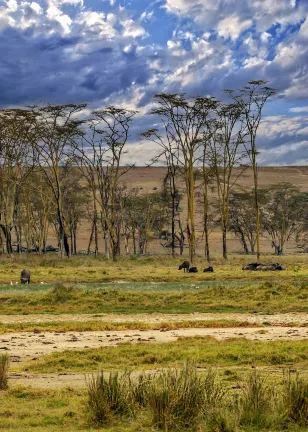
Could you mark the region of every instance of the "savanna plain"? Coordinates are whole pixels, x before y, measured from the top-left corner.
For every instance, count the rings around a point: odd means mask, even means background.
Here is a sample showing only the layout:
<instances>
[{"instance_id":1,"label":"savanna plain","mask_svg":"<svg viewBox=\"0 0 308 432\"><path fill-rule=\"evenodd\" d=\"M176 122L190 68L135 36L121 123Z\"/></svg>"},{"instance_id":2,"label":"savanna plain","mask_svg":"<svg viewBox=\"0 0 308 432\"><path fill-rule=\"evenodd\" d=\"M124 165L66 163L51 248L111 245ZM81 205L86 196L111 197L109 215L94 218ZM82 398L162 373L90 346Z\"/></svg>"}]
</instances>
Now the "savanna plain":
<instances>
[{"instance_id":1,"label":"savanna plain","mask_svg":"<svg viewBox=\"0 0 308 432\"><path fill-rule=\"evenodd\" d=\"M33 431L125 431L187 430L196 431L306 431L308 418L308 263L305 254L286 255L278 259L285 269L281 272L251 272L242 270L243 265L253 261L253 257L233 253L227 261L213 257L214 273L188 274L178 270L182 257L173 259L167 256L124 257L113 263L102 256L94 257L76 256L63 260L52 254L43 257L26 255L0 258L0 430ZM31 268L32 279L30 285L15 284L22 268ZM196 263L200 270L207 265L200 255ZM277 262L277 257L267 255L266 262Z\"/></svg>"}]
</instances>

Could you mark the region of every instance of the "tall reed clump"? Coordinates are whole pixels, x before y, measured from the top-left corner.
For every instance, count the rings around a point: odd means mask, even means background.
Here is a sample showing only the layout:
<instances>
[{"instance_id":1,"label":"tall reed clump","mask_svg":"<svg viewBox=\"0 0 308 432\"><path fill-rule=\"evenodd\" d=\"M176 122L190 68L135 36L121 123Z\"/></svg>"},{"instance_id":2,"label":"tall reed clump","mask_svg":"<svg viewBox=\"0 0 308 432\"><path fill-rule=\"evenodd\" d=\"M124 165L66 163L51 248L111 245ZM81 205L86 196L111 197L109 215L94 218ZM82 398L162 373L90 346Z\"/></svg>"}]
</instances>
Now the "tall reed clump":
<instances>
[{"instance_id":1,"label":"tall reed clump","mask_svg":"<svg viewBox=\"0 0 308 432\"><path fill-rule=\"evenodd\" d=\"M277 408L279 404L278 398L274 388L267 385L265 380L258 371L254 370L246 379L243 388L243 394L239 404L236 408L237 413L239 416L240 425L250 425L261 428L270 425L274 418L279 412Z\"/></svg>"},{"instance_id":2,"label":"tall reed clump","mask_svg":"<svg viewBox=\"0 0 308 432\"><path fill-rule=\"evenodd\" d=\"M9 364L10 360L8 355L6 354L1 354L0 357L0 389L6 389L8 386L8 380L9 368Z\"/></svg>"},{"instance_id":3,"label":"tall reed clump","mask_svg":"<svg viewBox=\"0 0 308 432\"><path fill-rule=\"evenodd\" d=\"M212 417L213 411L220 402L223 396L223 392L220 386L215 382L215 374L210 371L204 379L197 375L197 370L190 364L186 364L183 369L176 370L169 369L158 374L153 379L149 390L148 403L153 419L153 424L157 427L164 430L194 429L207 417Z\"/></svg>"},{"instance_id":4,"label":"tall reed clump","mask_svg":"<svg viewBox=\"0 0 308 432\"><path fill-rule=\"evenodd\" d=\"M132 384L129 373L120 374L118 373L110 373L109 378L105 378L103 370L95 376L93 374L88 380L87 384L88 394L88 399L87 406L89 417L92 422L103 424L109 422L112 415L128 416L133 416L135 411L135 403L132 397Z\"/></svg>"},{"instance_id":5,"label":"tall reed clump","mask_svg":"<svg viewBox=\"0 0 308 432\"><path fill-rule=\"evenodd\" d=\"M299 423L301 425L308 425L308 382L306 381L297 374L293 378L290 373L289 371L284 383L283 399L286 416L289 420Z\"/></svg>"}]
</instances>

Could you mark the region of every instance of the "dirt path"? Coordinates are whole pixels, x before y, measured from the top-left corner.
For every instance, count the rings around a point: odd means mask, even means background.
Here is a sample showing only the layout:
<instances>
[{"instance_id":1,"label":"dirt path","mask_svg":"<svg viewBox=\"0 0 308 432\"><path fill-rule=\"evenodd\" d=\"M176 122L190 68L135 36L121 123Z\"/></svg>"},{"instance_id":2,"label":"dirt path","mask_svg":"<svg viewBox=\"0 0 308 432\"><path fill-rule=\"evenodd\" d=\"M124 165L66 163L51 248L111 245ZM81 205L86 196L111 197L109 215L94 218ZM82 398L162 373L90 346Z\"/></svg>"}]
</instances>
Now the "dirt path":
<instances>
[{"instance_id":1,"label":"dirt path","mask_svg":"<svg viewBox=\"0 0 308 432\"><path fill-rule=\"evenodd\" d=\"M219 340L225 340L231 338L238 338L242 337L252 340L268 341L273 340L293 340L308 339L308 328L282 327L268 327L265 329L247 328L201 329L192 328L166 331L151 330L149 331L115 331L109 332L103 331L81 332L71 332L67 333L61 332L21 333L13 333L5 334L0 337L0 352L7 352L11 357L11 361L19 363L35 359L55 351L61 351L69 349L78 350L108 346L116 346L121 343L125 342L136 343L145 342L149 343L158 342L167 342L176 341L179 337L212 336Z\"/></svg>"},{"instance_id":2,"label":"dirt path","mask_svg":"<svg viewBox=\"0 0 308 432\"><path fill-rule=\"evenodd\" d=\"M25 323L70 322L102 321L105 322L140 322L149 323L172 322L187 321L231 320L253 323L257 323L261 324L265 322L275 325L282 325L292 323L308 324L308 313L263 314L219 313L204 313L182 314L162 314L154 313L152 314L77 314L65 314L61 315L49 314L25 315L0 315L0 323L4 324Z\"/></svg>"}]
</instances>

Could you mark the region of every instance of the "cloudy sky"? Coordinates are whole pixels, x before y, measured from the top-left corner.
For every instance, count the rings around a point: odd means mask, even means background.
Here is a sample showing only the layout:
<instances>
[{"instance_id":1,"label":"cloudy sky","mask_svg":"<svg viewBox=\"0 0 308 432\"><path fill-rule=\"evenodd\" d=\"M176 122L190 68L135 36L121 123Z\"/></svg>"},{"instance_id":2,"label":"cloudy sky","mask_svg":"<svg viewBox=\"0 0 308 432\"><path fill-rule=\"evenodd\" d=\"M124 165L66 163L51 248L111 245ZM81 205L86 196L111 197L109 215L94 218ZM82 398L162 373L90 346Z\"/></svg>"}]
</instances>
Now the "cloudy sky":
<instances>
[{"instance_id":1,"label":"cloudy sky","mask_svg":"<svg viewBox=\"0 0 308 432\"><path fill-rule=\"evenodd\" d=\"M222 97L221 89L238 88L251 79L265 79L278 90L278 96L267 106L259 137L259 146L264 150L259 158L262 164L302 165L308 163L308 0L40 0L34 1L0 0L0 106L15 106L46 100L53 103L87 102L93 109L112 104L138 109L140 113L134 128L134 134L151 126L152 119L147 116L153 94L160 92L184 92L190 95L211 95ZM134 141L126 158L143 163L156 151L151 145Z\"/></svg>"}]
</instances>

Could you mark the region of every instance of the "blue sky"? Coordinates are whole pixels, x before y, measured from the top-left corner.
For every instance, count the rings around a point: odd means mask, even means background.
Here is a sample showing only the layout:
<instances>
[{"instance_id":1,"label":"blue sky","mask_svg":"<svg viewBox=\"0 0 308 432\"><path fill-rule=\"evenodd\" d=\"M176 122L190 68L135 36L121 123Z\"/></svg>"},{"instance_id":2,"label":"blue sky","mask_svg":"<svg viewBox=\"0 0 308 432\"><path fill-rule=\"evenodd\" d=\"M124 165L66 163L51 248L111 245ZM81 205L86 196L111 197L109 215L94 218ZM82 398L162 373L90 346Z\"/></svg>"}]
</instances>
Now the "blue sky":
<instances>
[{"instance_id":1,"label":"blue sky","mask_svg":"<svg viewBox=\"0 0 308 432\"><path fill-rule=\"evenodd\" d=\"M184 92L188 95L213 95L221 99L223 88L238 88L251 79L264 79L277 89L277 95L267 107L258 138L261 149L260 163L270 165L308 164L308 0L38 0L34 1L0 0L0 106L11 106L38 103L43 99L53 103L87 102L91 110L112 104L140 110L134 128L133 138L152 124L153 118L146 116L150 109L153 94L161 92ZM145 163L156 151L152 145L133 139L126 157L130 161Z\"/></svg>"}]
</instances>

